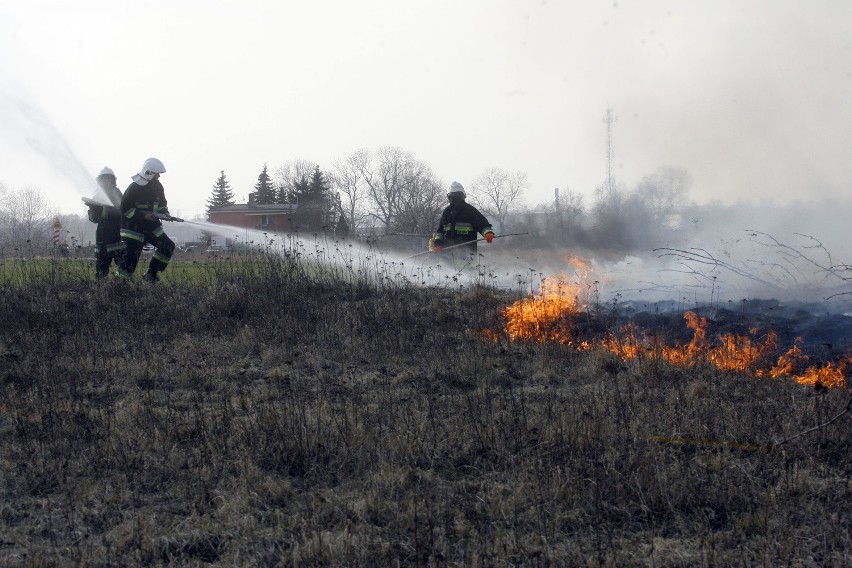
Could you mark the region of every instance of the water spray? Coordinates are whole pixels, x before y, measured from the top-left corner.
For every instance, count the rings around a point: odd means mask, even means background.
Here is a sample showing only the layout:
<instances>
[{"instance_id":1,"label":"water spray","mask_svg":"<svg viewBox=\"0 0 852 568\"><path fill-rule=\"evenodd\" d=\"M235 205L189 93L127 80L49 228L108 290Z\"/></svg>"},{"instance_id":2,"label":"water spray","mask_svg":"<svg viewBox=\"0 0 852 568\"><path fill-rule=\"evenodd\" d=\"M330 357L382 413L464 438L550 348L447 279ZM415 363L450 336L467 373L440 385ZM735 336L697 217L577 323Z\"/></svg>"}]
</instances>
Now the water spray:
<instances>
[{"instance_id":1,"label":"water spray","mask_svg":"<svg viewBox=\"0 0 852 568\"><path fill-rule=\"evenodd\" d=\"M445 247L442 247L441 251L444 251L470 245L472 243L480 242L487 240L483 238L479 238L474 240L458 244ZM523 232L521 233L511 233L509 234L495 235L493 239L505 237L516 236L529 235L529 232ZM428 251L423 251L410 256L403 259L403 261L409 260L426 254L432 253L434 251L426 250Z\"/></svg>"},{"instance_id":2,"label":"water spray","mask_svg":"<svg viewBox=\"0 0 852 568\"><path fill-rule=\"evenodd\" d=\"M36 103L18 96L0 92L0 114L4 127L3 137L8 139L17 147L21 147L20 142L24 142L34 154L51 167L58 176L67 181L81 193L93 191L97 198L105 202L98 205L112 205L109 198L95 182L73 150L66 138Z\"/></svg>"}]
</instances>

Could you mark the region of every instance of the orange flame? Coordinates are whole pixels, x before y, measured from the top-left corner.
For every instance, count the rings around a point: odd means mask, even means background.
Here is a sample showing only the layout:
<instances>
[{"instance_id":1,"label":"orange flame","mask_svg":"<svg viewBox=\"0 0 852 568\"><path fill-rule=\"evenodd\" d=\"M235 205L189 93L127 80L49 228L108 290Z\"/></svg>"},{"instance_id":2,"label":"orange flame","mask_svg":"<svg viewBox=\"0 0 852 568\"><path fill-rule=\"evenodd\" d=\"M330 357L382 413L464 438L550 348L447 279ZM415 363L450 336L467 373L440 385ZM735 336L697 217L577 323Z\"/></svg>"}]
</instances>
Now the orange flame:
<instances>
[{"instance_id":1,"label":"orange flame","mask_svg":"<svg viewBox=\"0 0 852 568\"><path fill-rule=\"evenodd\" d=\"M540 342L553 342L569 344L575 344L576 334L572 319L587 307L591 287L589 283L591 271L588 261L570 254L566 259L575 270L576 279L565 273L541 281L540 294L517 301L503 310L506 321L505 330L510 339Z\"/></svg>"},{"instance_id":2,"label":"orange flame","mask_svg":"<svg viewBox=\"0 0 852 568\"><path fill-rule=\"evenodd\" d=\"M808 366L808 356L803 354L800 345L803 341L798 337L795 343L784 355L779 357L776 364L767 372L770 377L775 378L787 375L791 376L799 383L809 385L815 385L819 383L829 388L836 388L845 386L847 369L851 359L848 357L836 363L828 362L819 367Z\"/></svg>"},{"instance_id":3,"label":"orange flame","mask_svg":"<svg viewBox=\"0 0 852 568\"><path fill-rule=\"evenodd\" d=\"M576 279L564 274L542 282L540 294L516 301L504 309L505 331L509 338L516 341L553 342L572 346L577 350L600 349L609 351L626 361L649 354L677 366L692 366L702 363L708 363L720 369L753 374L757 376L774 378L789 376L802 384L837 388L846 386L846 371L852 359L848 357L836 363L826 363L821 366L808 366L808 357L801 352L801 338L773 364L771 358L777 349L777 334L771 330L759 339L757 329L751 329L751 335L721 334L716 342L709 341L707 332L708 320L688 310L684 315L687 326L693 330L693 337L687 345L663 345L659 338L650 338L631 325L625 326L618 336L608 332L604 338L595 340L584 339L578 326L589 302L591 271L588 261L570 255L567 259L576 272Z\"/></svg>"}]
</instances>

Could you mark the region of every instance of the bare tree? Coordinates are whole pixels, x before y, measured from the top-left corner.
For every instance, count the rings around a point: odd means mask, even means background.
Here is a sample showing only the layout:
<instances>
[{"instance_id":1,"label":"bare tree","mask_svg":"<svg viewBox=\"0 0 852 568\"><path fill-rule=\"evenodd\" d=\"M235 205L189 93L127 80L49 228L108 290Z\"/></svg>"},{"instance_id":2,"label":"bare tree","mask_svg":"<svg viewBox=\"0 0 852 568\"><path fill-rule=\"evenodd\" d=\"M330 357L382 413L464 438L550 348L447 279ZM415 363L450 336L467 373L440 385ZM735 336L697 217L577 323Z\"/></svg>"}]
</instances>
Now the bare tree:
<instances>
[{"instance_id":1,"label":"bare tree","mask_svg":"<svg viewBox=\"0 0 852 568\"><path fill-rule=\"evenodd\" d=\"M687 193L692 183L692 178L686 169L675 167L660 167L652 174L644 177L637 186L635 192L644 202L651 211L655 221L666 224L671 221L670 217L678 211L685 203Z\"/></svg>"},{"instance_id":2,"label":"bare tree","mask_svg":"<svg viewBox=\"0 0 852 568\"><path fill-rule=\"evenodd\" d=\"M372 155L368 150L363 149L351 153L345 160L334 163L330 178L332 187L344 196L341 202L342 213L350 226L350 230L354 232L363 225L367 215L364 207L369 195L369 187L368 183L372 175L371 165Z\"/></svg>"},{"instance_id":3,"label":"bare tree","mask_svg":"<svg viewBox=\"0 0 852 568\"><path fill-rule=\"evenodd\" d=\"M26 186L21 189L9 192L5 192L0 215L3 224L2 231L4 248L24 252L44 252L50 249L52 242L52 224L54 213L41 192L36 187Z\"/></svg>"},{"instance_id":4,"label":"bare tree","mask_svg":"<svg viewBox=\"0 0 852 568\"><path fill-rule=\"evenodd\" d=\"M2 256L8 244L11 220L8 215L7 209L8 195L8 191L6 185L0 180L0 256Z\"/></svg>"},{"instance_id":5,"label":"bare tree","mask_svg":"<svg viewBox=\"0 0 852 568\"><path fill-rule=\"evenodd\" d=\"M393 223L394 230L401 233L428 235L434 231L438 219L445 204L445 193L442 181L435 177L429 165L422 161L412 160L408 165L406 180L401 191L397 215Z\"/></svg>"},{"instance_id":6,"label":"bare tree","mask_svg":"<svg viewBox=\"0 0 852 568\"><path fill-rule=\"evenodd\" d=\"M512 207L520 202L528 186L526 172L509 172L493 166L480 174L472 183L470 188L473 200L485 215L497 221L500 232L504 229L506 219Z\"/></svg>"},{"instance_id":7,"label":"bare tree","mask_svg":"<svg viewBox=\"0 0 852 568\"><path fill-rule=\"evenodd\" d=\"M410 180L411 165L414 159L410 152L405 151L398 147L387 146L377 150L375 156L375 162L365 179L371 204L370 216L380 222L385 232L391 232L393 223L399 212L403 193Z\"/></svg>"}]
</instances>

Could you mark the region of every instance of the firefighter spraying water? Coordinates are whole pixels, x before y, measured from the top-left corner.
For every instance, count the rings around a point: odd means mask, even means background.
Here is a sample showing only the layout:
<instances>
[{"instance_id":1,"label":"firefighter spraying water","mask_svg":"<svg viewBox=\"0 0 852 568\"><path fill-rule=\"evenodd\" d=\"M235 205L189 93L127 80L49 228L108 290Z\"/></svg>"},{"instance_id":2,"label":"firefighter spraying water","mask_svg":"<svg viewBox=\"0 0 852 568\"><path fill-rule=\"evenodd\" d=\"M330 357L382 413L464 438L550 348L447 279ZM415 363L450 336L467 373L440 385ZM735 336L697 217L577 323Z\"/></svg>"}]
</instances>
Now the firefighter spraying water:
<instances>
[{"instance_id":1,"label":"firefighter spraying water","mask_svg":"<svg viewBox=\"0 0 852 568\"><path fill-rule=\"evenodd\" d=\"M110 204L99 203L91 199L83 198L84 202L89 206L88 215L89 220L97 224L96 235L95 255L96 259L95 263L96 279L103 279L109 272L109 268L113 261L119 267L125 248L120 235L122 220L121 211L119 207L123 195L116 184L116 177L114 171L108 167L103 167L96 177L96 181L101 191L108 199Z\"/></svg>"},{"instance_id":2,"label":"firefighter spraying water","mask_svg":"<svg viewBox=\"0 0 852 568\"><path fill-rule=\"evenodd\" d=\"M130 280L134 273L144 245L148 243L154 246L155 250L143 279L150 282L157 282L159 278L158 274L167 268L176 245L165 233L161 221L183 221L169 214L164 189L158 178L167 170L158 158L149 158L144 163L139 173L133 176L133 181L125 192L121 202L122 221L121 238L127 249L116 274L121 278Z\"/></svg>"}]
</instances>

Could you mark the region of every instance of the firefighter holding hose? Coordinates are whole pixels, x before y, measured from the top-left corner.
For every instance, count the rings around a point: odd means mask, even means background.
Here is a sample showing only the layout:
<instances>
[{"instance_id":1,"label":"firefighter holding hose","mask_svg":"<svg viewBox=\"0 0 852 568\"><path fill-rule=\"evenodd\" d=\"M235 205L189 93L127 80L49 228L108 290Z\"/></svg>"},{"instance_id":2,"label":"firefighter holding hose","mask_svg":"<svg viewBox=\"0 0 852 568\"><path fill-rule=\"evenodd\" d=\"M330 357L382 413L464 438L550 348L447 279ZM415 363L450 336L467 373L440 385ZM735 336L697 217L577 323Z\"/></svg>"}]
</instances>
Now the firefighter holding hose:
<instances>
[{"instance_id":1,"label":"firefighter holding hose","mask_svg":"<svg viewBox=\"0 0 852 568\"><path fill-rule=\"evenodd\" d=\"M175 220L169 216L164 189L158 177L167 170L158 158L148 158L139 172L132 177L133 181L126 190L121 202L121 210L123 218L120 234L126 250L117 272L119 277L129 281L133 276L143 248L146 243L153 245L155 249L143 279L150 282L159 282L158 274L167 268L176 244L166 235L160 219Z\"/></svg>"},{"instance_id":2,"label":"firefighter holding hose","mask_svg":"<svg viewBox=\"0 0 852 568\"><path fill-rule=\"evenodd\" d=\"M120 266L125 247L120 235L120 231L122 223L122 214L118 206L122 199L122 193L116 184L116 177L114 171L108 167L103 167L96 177L97 184L111 205L89 201L88 219L97 224L95 239L95 267L96 279L99 280L108 275L110 266L114 260L116 266Z\"/></svg>"},{"instance_id":3,"label":"firefighter holding hose","mask_svg":"<svg viewBox=\"0 0 852 568\"><path fill-rule=\"evenodd\" d=\"M459 182L453 181L447 195L449 204L443 211L435 234L430 241L430 249L436 253L440 253L443 248L458 245L465 245L454 249L473 256L477 249L477 233L481 234L487 243L491 243L494 237L494 233L488 220L477 208L466 202L466 194L463 186Z\"/></svg>"}]
</instances>

